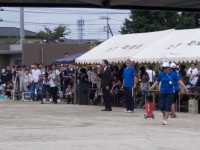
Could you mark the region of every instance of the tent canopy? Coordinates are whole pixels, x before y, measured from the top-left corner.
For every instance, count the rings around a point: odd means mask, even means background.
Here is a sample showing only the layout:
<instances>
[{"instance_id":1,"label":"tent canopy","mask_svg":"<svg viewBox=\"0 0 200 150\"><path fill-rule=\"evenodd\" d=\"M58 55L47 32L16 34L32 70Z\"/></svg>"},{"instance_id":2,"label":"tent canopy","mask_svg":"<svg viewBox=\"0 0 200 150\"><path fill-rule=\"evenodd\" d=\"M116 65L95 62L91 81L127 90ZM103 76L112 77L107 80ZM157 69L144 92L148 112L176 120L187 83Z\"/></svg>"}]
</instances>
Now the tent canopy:
<instances>
[{"instance_id":1,"label":"tent canopy","mask_svg":"<svg viewBox=\"0 0 200 150\"><path fill-rule=\"evenodd\" d=\"M177 11L200 12L200 1L198 0L189 0L191 1L185 0L33 0L29 1L25 0L1 0L1 3L0 1L1 6L27 6L29 7L40 6L50 7L48 6L59 7L75 7L86 8L84 7L91 8L103 8L126 9L130 9L151 10L158 10Z\"/></svg>"},{"instance_id":2,"label":"tent canopy","mask_svg":"<svg viewBox=\"0 0 200 150\"><path fill-rule=\"evenodd\" d=\"M79 53L72 55L70 55L70 56L58 59L57 59L53 62L56 64L75 64L75 59L79 57L85 53L86 52L81 52L83 53Z\"/></svg>"},{"instance_id":3,"label":"tent canopy","mask_svg":"<svg viewBox=\"0 0 200 150\"><path fill-rule=\"evenodd\" d=\"M123 35L118 35L114 36L108 40L99 45L80 57L76 59L76 63L85 64L101 63L102 59L107 59L110 63L114 63L123 62L125 61L132 56L136 54L140 51L144 49L158 40L162 37L168 34L174 30L172 29L173 30L168 30L156 32L146 33L129 34Z\"/></svg>"},{"instance_id":4,"label":"tent canopy","mask_svg":"<svg viewBox=\"0 0 200 150\"><path fill-rule=\"evenodd\" d=\"M129 58L138 63L154 63L159 62L159 63L167 61L174 62L194 62L200 60L200 29L181 30L177 30L171 29L173 30L169 30L156 32L133 34L121 35L115 36L78 58L76 59L76 63L100 63L103 59L107 59L111 63L125 62Z\"/></svg>"}]
</instances>

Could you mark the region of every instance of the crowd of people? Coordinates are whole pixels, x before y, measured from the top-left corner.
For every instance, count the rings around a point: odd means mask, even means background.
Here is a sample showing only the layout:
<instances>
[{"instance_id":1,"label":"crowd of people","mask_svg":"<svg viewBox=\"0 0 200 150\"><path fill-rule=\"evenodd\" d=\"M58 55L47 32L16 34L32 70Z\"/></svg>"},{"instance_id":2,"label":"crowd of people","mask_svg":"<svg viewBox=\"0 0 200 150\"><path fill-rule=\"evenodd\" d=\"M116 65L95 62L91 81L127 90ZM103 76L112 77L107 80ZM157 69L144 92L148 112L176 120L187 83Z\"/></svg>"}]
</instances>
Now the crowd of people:
<instances>
[{"instance_id":1,"label":"crowd of people","mask_svg":"<svg viewBox=\"0 0 200 150\"><path fill-rule=\"evenodd\" d=\"M112 93L116 94L119 90L123 90L125 99L126 107L125 113L130 113L134 111L134 89L143 91L146 90L160 90L159 103L159 108L163 114L163 124L167 124L167 120L170 114L171 118L176 118L175 109L176 100L180 89L180 84L187 93L189 91L186 89L192 86L199 85L199 76L200 74L195 63L192 63L190 68L188 70L184 64L179 65L172 63L170 64L166 62L156 71L151 64L147 69L143 66L140 67L138 74L132 66L132 60L128 59L125 64L122 65L120 69L118 65L110 66L107 60L103 60L101 65L94 66L80 67L75 68L72 64L62 65L58 68L55 64L47 65L44 67L42 63L35 63L30 66L14 64L12 70L8 65L6 69L2 69L2 73L0 75L0 94L4 94L4 98L10 98L14 96L12 91L19 91L19 93L15 95L22 96L18 99L25 99L26 97L25 93L29 93L30 100L39 100L43 101L48 100L55 104L57 104L58 99L67 101L67 103L74 103L74 77L75 69L77 69L76 79L77 84L84 83L89 83L92 88L102 89L105 108L103 111L112 111L110 94ZM93 92L90 96L90 102L94 103L96 96Z\"/></svg>"}]
</instances>

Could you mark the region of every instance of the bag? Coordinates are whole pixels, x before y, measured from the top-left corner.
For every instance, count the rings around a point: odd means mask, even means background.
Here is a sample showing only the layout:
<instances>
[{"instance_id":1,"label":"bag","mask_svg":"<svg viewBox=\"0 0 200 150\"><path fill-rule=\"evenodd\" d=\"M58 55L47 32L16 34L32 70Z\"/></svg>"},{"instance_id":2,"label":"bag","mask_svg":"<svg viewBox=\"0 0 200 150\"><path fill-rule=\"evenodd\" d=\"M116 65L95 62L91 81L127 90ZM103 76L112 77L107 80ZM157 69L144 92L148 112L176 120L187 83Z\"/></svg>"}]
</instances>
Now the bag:
<instances>
[{"instance_id":1,"label":"bag","mask_svg":"<svg viewBox=\"0 0 200 150\"><path fill-rule=\"evenodd\" d=\"M32 83L27 83L27 88L30 88L31 84Z\"/></svg>"}]
</instances>

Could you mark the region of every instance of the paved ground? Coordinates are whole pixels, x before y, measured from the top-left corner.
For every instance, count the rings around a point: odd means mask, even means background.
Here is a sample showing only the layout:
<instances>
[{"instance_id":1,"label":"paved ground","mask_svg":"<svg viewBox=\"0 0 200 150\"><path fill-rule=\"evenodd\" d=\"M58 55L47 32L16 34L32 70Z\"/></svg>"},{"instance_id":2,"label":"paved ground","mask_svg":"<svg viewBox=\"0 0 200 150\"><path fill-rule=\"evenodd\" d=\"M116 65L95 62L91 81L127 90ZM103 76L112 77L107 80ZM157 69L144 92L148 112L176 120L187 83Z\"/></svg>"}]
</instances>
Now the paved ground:
<instances>
[{"instance_id":1,"label":"paved ground","mask_svg":"<svg viewBox=\"0 0 200 150\"><path fill-rule=\"evenodd\" d=\"M159 112L155 112L156 119L143 119L144 110L135 110L135 113L129 114L123 113L124 109L122 108L113 108L113 112L100 112L101 107L99 106L71 105L63 104L52 105L54 104L46 104L42 105L38 102L24 102L2 101L0 103L0 150L132 150L130 149L139 150L186 150L199 149L200 145L200 115L192 115L184 113L178 114L178 119L170 119L168 126L163 126L161 123L161 115Z\"/></svg>"}]
</instances>

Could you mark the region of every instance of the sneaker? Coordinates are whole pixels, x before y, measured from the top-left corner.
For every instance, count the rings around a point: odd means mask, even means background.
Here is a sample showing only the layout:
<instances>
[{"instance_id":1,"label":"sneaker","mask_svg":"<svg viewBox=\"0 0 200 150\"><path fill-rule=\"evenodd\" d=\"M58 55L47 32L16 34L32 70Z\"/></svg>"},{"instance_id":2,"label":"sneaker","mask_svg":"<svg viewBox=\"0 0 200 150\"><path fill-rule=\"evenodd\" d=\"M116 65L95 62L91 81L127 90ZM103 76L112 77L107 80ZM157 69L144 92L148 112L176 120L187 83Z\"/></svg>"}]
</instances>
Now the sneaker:
<instances>
[{"instance_id":1,"label":"sneaker","mask_svg":"<svg viewBox=\"0 0 200 150\"><path fill-rule=\"evenodd\" d=\"M129 111L125 110L124 113L127 113Z\"/></svg>"},{"instance_id":2,"label":"sneaker","mask_svg":"<svg viewBox=\"0 0 200 150\"><path fill-rule=\"evenodd\" d=\"M50 98L49 101L52 102L53 100L54 99Z\"/></svg>"},{"instance_id":3,"label":"sneaker","mask_svg":"<svg viewBox=\"0 0 200 150\"><path fill-rule=\"evenodd\" d=\"M172 118L177 118L176 114L172 114L171 117Z\"/></svg>"},{"instance_id":4,"label":"sneaker","mask_svg":"<svg viewBox=\"0 0 200 150\"><path fill-rule=\"evenodd\" d=\"M132 113L132 111L130 110L126 111L129 113Z\"/></svg>"},{"instance_id":5,"label":"sneaker","mask_svg":"<svg viewBox=\"0 0 200 150\"><path fill-rule=\"evenodd\" d=\"M44 99L43 97L43 101L46 101L45 97Z\"/></svg>"},{"instance_id":6,"label":"sneaker","mask_svg":"<svg viewBox=\"0 0 200 150\"><path fill-rule=\"evenodd\" d=\"M167 125L167 120L163 120L163 125Z\"/></svg>"},{"instance_id":7,"label":"sneaker","mask_svg":"<svg viewBox=\"0 0 200 150\"><path fill-rule=\"evenodd\" d=\"M171 117L173 115L171 111L170 114Z\"/></svg>"}]
</instances>

